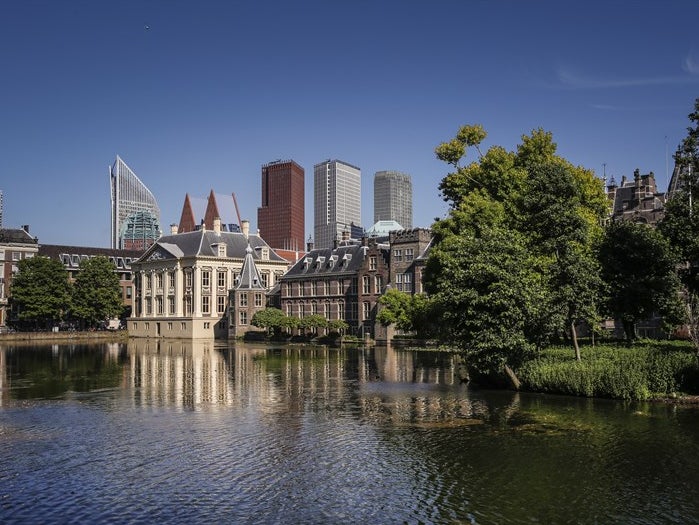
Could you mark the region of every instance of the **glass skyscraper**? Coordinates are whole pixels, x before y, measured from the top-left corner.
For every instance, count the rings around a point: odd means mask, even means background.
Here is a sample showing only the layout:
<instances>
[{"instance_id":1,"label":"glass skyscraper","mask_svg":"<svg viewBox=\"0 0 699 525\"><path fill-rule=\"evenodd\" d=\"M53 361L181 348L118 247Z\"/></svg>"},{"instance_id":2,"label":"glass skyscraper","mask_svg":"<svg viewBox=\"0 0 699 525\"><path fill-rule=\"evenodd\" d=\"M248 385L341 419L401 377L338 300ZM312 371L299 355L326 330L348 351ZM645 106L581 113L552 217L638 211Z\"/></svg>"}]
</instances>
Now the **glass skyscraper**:
<instances>
[{"instance_id":1,"label":"glass skyscraper","mask_svg":"<svg viewBox=\"0 0 699 525\"><path fill-rule=\"evenodd\" d=\"M328 160L314 165L314 242L315 248L332 248L335 241L342 239L343 232L349 233L353 226L361 226L361 172L360 168L339 160Z\"/></svg>"},{"instance_id":2,"label":"glass skyscraper","mask_svg":"<svg viewBox=\"0 0 699 525\"><path fill-rule=\"evenodd\" d=\"M150 246L161 236L160 217L160 210L152 193L118 155L110 170L111 202L111 247L115 249L144 250Z\"/></svg>"},{"instance_id":3,"label":"glass skyscraper","mask_svg":"<svg viewBox=\"0 0 699 525\"><path fill-rule=\"evenodd\" d=\"M395 221L405 229L412 229L413 217L412 192L412 183L410 175L396 171L380 171L375 173L374 182L374 223L381 221Z\"/></svg>"}]
</instances>

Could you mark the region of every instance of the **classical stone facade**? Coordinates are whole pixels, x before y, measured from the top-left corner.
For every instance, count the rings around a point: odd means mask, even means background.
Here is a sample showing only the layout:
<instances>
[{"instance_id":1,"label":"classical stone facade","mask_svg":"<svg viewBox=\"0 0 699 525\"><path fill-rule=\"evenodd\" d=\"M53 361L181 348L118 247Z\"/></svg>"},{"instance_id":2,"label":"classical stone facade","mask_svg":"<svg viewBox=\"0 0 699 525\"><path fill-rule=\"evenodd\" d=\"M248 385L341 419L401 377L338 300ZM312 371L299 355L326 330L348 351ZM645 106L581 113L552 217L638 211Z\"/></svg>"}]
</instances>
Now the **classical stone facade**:
<instances>
[{"instance_id":1,"label":"classical stone facade","mask_svg":"<svg viewBox=\"0 0 699 525\"><path fill-rule=\"evenodd\" d=\"M211 231L204 227L192 232L163 236L137 261L132 264L135 293L133 316L127 320L129 335L136 337L211 338L227 338L229 334L228 320L229 292L238 282L249 247L251 251L250 256L257 268L261 287L266 290L274 286L287 269L287 261L280 257L257 235L248 235L247 222L243 220L243 232L222 232L217 218Z\"/></svg>"}]
</instances>

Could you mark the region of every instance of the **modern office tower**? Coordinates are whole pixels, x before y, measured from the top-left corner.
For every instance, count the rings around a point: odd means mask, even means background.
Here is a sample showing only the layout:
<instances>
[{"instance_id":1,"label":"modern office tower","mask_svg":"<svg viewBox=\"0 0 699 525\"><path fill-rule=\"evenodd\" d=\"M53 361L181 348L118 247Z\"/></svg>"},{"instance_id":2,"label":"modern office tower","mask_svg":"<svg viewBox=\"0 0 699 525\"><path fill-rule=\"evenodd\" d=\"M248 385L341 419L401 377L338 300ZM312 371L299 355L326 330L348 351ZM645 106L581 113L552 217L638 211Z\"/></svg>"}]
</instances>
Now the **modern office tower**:
<instances>
[{"instance_id":1,"label":"modern office tower","mask_svg":"<svg viewBox=\"0 0 699 525\"><path fill-rule=\"evenodd\" d=\"M405 229L412 229L413 208L412 203L412 184L410 175L395 171L380 171L375 173L374 182L374 222L394 220Z\"/></svg>"},{"instance_id":2,"label":"modern office tower","mask_svg":"<svg viewBox=\"0 0 699 525\"><path fill-rule=\"evenodd\" d=\"M154 196L118 155L110 170L111 200L111 245L112 249L144 250L153 244L161 235L160 220L160 211Z\"/></svg>"},{"instance_id":3,"label":"modern office tower","mask_svg":"<svg viewBox=\"0 0 699 525\"><path fill-rule=\"evenodd\" d=\"M344 232L350 233L353 226L359 226L361 222L361 172L360 168L339 160L328 160L314 165L314 244L316 249L333 248L335 241L343 239Z\"/></svg>"},{"instance_id":4,"label":"modern office tower","mask_svg":"<svg viewBox=\"0 0 699 525\"><path fill-rule=\"evenodd\" d=\"M303 168L293 160L278 160L261 166L261 205L258 209L257 224L260 235L271 248L276 249L296 251L304 249L305 223L305 173Z\"/></svg>"}]
</instances>

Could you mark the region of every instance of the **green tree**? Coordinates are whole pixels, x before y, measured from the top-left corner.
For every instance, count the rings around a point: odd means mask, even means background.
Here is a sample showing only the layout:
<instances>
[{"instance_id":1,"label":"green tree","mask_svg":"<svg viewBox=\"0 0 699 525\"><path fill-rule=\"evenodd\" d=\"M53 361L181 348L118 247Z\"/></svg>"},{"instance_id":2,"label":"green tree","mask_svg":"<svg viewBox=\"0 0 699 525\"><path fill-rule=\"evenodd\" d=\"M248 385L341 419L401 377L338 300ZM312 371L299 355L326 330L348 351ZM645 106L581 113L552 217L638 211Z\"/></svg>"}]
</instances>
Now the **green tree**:
<instances>
[{"instance_id":1,"label":"green tree","mask_svg":"<svg viewBox=\"0 0 699 525\"><path fill-rule=\"evenodd\" d=\"M73 303L72 315L86 327L95 327L108 319L120 317L123 309L122 293L119 278L111 261L106 256L97 256L81 261L78 274L73 285Z\"/></svg>"},{"instance_id":2,"label":"green tree","mask_svg":"<svg viewBox=\"0 0 699 525\"><path fill-rule=\"evenodd\" d=\"M304 331L304 333L308 330L314 331L320 329L327 328L328 322L324 316L318 314L314 314L301 318L298 326Z\"/></svg>"},{"instance_id":3,"label":"green tree","mask_svg":"<svg viewBox=\"0 0 699 525\"><path fill-rule=\"evenodd\" d=\"M677 270L683 285L683 298L689 335L699 358L699 215L696 204L699 193L699 97L694 102L694 111L688 115L691 125L687 128L688 134L681 142L674 156L676 167L677 184L665 206L665 214L658 227L679 255L681 263Z\"/></svg>"},{"instance_id":4,"label":"green tree","mask_svg":"<svg viewBox=\"0 0 699 525\"><path fill-rule=\"evenodd\" d=\"M61 262L57 260L39 256L18 261L18 273L14 276L10 292L12 306L22 325L47 329L63 319L71 304L70 286L66 270Z\"/></svg>"},{"instance_id":5,"label":"green tree","mask_svg":"<svg viewBox=\"0 0 699 525\"><path fill-rule=\"evenodd\" d=\"M426 339L433 337L436 332L434 318L434 304L426 294L411 294L391 288L378 300L382 307L377 315L377 321L386 326L394 323L398 329L404 332L414 332L418 338Z\"/></svg>"},{"instance_id":6,"label":"green tree","mask_svg":"<svg viewBox=\"0 0 699 525\"><path fill-rule=\"evenodd\" d=\"M532 328L540 317L540 306L542 302L542 284L541 277L521 235L508 229L493 227L477 237L472 235L450 236L434 247L427 264L425 284L439 314L441 339L458 346L464 354L471 377L489 381L506 373L514 386L518 386L518 381L513 372L534 350Z\"/></svg>"},{"instance_id":7,"label":"green tree","mask_svg":"<svg viewBox=\"0 0 699 525\"><path fill-rule=\"evenodd\" d=\"M456 169L440 182L440 194L450 206L449 216L433 224L434 240L425 275L426 289L440 312L441 331L464 350L469 368L479 367L481 373L508 371L545 344L553 334L573 329L578 321L596 318L595 294L600 280L596 276L592 248L601 231L598 224L608 208L602 186L591 171L575 166L557 155L551 133L538 129L524 137L514 153L495 145L483 154L479 145L487 136L480 126L463 126L453 140L437 147L436 156ZM462 161L473 148L477 151L478 159L462 167Z\"/></svg>"},{"instance_id":8,"label":"green tree","mask_svg":"<svg viewBox=\"0 0 699 525\"><path fill-rule=\"evenodd\" d=\"M577 360L581 359L577 336L576 325L585 321L591 326L598 320L604 288L600 275L600 268L594 253L594 247L603 234L601 224L606 214L606 198L600 180L587 170L573 166L565 160L555 157L548 157L540 164L529 164L528 177L521 194L520 229L527 235L532 253L538 254L547 279L549 313L546 317L551 332L566 332L570 334ZM541 159L540 155L528 152L524 161L530 163L532 158ZM545 151L553 151L541 137L538 142Z\"/></svg>"},{"instance_id":9,"label":"green tree","mask_svg":"<svg viewBox=\"0 0 699 525\"><path fill-rule=\"evenodd\" d=\"M611 223L607 228L599 249L599 258L602 268L602 276L608 287L609 295L607 305L609 313L615 318L621 321L628 341L636 339L636 325L639 320L649 318L654 312L662 315L669 326L677 325L683 317L680 301L680 282L676 273L677 259L669 243L659 231L647 225L624 221Z\"/></svg>"},{"instance_id":10,"label":"green tree","mask_svg":"<svg viewBox=\"0 0 699 525\"><path fill-rule=\"evenodd\" d=\"M285 320L286 316L284 312L277 308L270 307L256 312L251 319L251 324L257 327L266 329L270 335L278 335L285 326Z\"/></svg>"},{"instance_id":11,"label":"green tree","mask_svg":"<svg viewBox=\"0 0 699 525\"><path fill-rule=\"evenodd\" d=\"M327 322L328 329L333 332L340 334L347 330L349 326L347 322L341 319L334 319Z\"/></svg>"}]
</instances>

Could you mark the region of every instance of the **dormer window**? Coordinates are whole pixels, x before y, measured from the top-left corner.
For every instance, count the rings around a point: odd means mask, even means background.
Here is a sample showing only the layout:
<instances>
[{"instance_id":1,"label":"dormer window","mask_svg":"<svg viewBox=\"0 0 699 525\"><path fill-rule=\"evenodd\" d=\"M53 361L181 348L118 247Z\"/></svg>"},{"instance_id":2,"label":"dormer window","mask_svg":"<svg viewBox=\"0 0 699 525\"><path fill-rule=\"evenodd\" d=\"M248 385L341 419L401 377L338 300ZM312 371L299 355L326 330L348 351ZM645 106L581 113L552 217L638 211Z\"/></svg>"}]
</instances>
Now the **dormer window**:
<instances>
[{"instance_id":1,"label":"dormer window","mask_svg":"<svg viewBox=\"0 0 699 525\"><path fill-rule=\"evenodd\" d=\"M328 266L331 267L337 262L338 258L339 257L335 254L332 254L329 259Z\"/></svg>"},{"instance_id":2,"label":"dormer window","mask_svg":"<svg viewBox=\"0 0 699 525\"><path fill-rule=\"evenodd\" d=\"M213 250L216 254L217 257L227 257L227 245L224 243L217 243L212 245Z\"/></svg>"},{"instance_id":3,"label":"dormer window","mask_svg":"<svg viewBox=\"0 0 699 525\"><path fill-rule=\"evenodd\" d=\"M310 257L306 257L304 260L305 269L307 270L310 267L312 263L312 258Z\"/></svg>"},{"instance_id":4,"label":"dormer window","mask_svg":"<svg viewBox=\"0 0 699 525\"><path fill-rule=\"evenodd\" d=\"M317 268L321 268L325 262L325 257L323 256L319 256L316 261L316 266Z\"/></svg>"},{"instance_id":5,"label":"dormer window","mask_svg":"<svg viewBox=\"0 0 699 525\"><path fill-rule=\"evenodd\" d=\"M262 247L260 251L260 255L262 260L269 260L269 248L266 247Z\"/></svg>"}]
</instances>

